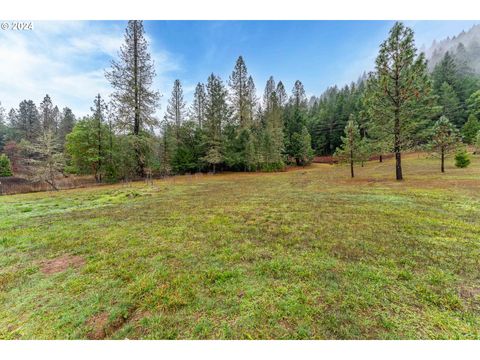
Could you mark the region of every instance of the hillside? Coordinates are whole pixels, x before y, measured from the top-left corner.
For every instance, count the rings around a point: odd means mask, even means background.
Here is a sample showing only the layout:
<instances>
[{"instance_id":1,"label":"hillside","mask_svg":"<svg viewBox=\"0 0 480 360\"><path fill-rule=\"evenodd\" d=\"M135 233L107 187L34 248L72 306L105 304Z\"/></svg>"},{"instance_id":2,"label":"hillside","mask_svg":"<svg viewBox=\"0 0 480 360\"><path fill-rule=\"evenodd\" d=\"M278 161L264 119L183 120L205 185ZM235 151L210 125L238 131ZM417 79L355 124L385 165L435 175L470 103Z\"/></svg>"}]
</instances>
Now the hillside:
<instances>
[{"instance_id":1,"label":"hillside","mask_svg":"<svg viewBox=\"0 0 480 360\"><path fill-rule=\"evenodd\" d=\"M480 74L480 24L472 26L468 31L463 31L458 35L441 40L433 42L429 48L424 51L429 61L429 66L432 70L436 64L443 58L444 54L448 51L454 54L458 62L466 66L478 74Z\"/></svg>"}]
</instances>

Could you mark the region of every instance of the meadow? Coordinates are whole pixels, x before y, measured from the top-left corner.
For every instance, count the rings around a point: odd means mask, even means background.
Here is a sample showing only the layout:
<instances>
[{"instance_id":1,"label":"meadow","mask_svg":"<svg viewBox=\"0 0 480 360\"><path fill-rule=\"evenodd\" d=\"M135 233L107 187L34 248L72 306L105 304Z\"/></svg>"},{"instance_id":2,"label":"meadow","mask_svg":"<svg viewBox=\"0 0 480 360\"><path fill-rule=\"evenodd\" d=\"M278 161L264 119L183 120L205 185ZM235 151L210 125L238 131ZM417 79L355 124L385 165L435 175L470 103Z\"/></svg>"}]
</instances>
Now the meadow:
<instances>
[{"instance_id":1,"label":"meadow","mask_svg":"<svg viewBox=\"0 0 480 360\"><path fill-rule=\"evenodd\" d=\"M480 339L480 157L473 157L471 167L456 169L451 158L447 163L445 174L441 174L439 161L420 154L409 154L404 159L405 181L394 181L394 160L374 161L356 169L356 179L350 179L348 166L319 164L278 173L230 173L211 175L181 176L148 184L141 182L62 191L0 196L0 339Z\"/></svg>"}]
</instances>

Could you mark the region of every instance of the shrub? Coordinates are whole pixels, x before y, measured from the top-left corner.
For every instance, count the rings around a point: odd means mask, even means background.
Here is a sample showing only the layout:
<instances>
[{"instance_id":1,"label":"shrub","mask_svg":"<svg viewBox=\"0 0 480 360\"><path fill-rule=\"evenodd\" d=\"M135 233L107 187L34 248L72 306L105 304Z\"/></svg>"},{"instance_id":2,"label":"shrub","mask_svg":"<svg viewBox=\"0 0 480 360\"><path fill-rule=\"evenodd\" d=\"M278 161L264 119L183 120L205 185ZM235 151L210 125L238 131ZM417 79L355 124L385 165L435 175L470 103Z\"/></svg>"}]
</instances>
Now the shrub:
<instances>
[{"instance_id":1,"label":"shrub","mask_svg":"<svg viewBox=\"0 0 480 360\"><path fill-rule=\"evenodd\" d=\"M455 158L455 166L461 168L466 168L470 163L470 159L468 154L465 149L461 149L456 153Z\"/></svg>"},{"instance_id":2,"label":"shrub","mask_svg":"<svg viewBox=\"0 0 480 360\"><path fill-rule=\"evenodd\" d=\"M11 164L9 159L5 154L1 154L3 155L0 155L0 177L4 177L13 176L13 174Z\"/></svg>"}]
</instances>

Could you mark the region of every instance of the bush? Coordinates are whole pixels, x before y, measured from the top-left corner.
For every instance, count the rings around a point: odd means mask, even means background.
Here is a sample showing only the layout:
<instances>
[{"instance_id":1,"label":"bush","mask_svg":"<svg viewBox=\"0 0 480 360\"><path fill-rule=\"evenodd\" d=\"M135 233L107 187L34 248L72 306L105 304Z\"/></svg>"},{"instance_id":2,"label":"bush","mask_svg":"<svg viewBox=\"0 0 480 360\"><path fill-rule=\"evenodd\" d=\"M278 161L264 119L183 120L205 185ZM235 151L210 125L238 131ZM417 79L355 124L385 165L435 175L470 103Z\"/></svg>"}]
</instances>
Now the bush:
<instances>
[{"instance_id":1,"label":"bush","mask_svg":"<svg viewBox=\"0 0 480 360\"><path fill-rule=\"evenodd\" d=\"M263 163L259 166L259 170L266 172L276 172L285 170L285 164L281 161L277 162L269 163Z\"/></svg>"},{"instance_id":2,"label":"bush","mask_svg":"<svg viewBox=\"0 0 480 360\"><path fill-rule=\"evenodd\" d=\"M466 168L470 163L470 159L468 154L465 149L461 149L456 153L455 158L455 166L461 168Z\"/></svg>"},{"instance_id":3,"label":"bush","mask_svg":"<svg viewBox=\"0 0 480 360\"><path fill-rule=\"evenodd\" d=\"M9 159L5 154L1 154L3 155L0 155L0 177L6 177L13 176L13 174L11 164Z\"/></svg>"}]
</instances>

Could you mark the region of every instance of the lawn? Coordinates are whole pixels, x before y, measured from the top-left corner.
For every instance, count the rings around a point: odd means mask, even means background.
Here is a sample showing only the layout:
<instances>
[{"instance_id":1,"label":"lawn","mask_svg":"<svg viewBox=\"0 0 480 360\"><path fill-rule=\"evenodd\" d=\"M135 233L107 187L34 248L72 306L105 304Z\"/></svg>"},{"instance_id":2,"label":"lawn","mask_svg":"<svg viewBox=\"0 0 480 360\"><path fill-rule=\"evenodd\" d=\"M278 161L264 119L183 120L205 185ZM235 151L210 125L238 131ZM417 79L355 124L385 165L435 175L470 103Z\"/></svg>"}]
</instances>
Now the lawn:
<instances>
[{"instance_id":1,"label":"lawn","mask_svg":"<svg viewBox=\"0 0 480 360\"><path fill-rule=\"evenodd\" d=\"M480 157L473 158L470 168L458 169L448 162L445 175L440 173L438 160L413 153L404 159L405 182L394 181L394 161L372 162L357 170L357 177L351 180L348 166L316 164L306 168L280 173L226 174L178 177L149 184L140 183L0 197L0 338L7 339L344 339L480 339Z\"/></svg>"}]
</instances>

